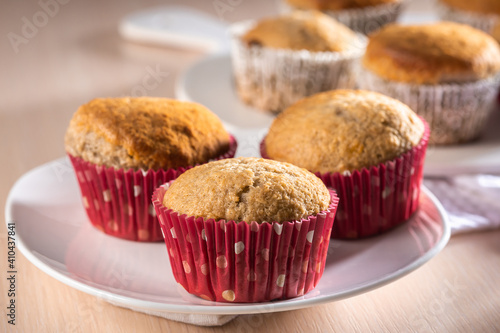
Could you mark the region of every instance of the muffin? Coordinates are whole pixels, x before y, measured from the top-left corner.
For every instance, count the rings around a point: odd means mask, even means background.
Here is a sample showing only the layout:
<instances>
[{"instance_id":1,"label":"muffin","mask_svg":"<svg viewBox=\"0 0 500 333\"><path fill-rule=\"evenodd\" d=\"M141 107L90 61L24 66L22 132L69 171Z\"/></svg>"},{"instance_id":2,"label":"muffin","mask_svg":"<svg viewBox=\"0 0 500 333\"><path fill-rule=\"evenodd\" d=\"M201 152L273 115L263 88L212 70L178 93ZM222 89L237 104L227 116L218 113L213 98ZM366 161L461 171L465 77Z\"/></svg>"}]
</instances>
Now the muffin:
<instances>
[{"instance_id":1,"label":"muffin","mask_svg":"<svg viewBox=\"0 0 500 333\"><path fill-rule=\"evenodd\" d=\"M358 82L360 88L377 91L400 100L424 118L431 125L431 142L438 144L455 144L471 141L479 136L489 116L500 79L500 47L492 37L481 31L465 25L448 22L440 22L435 24L421 25L401 25L395 24L387 26L370 36L368 45L360 67Z\"/></svg>"},{"instance_id":2,"label":"muffin","mask_svg":"<svg viewBox=\"0 0 500 333\"><path fill-rule=\"evenodd\" d=\"M500 2L496 0L476 0L472 1L468 0L438 0L438 11L441 17L445 20L466 24L478 29L482 30L488 33L492 33L496 24L500 22Z\"/></svg>"},{"instance_id":3,"label":"muffin","mask_svg":"<svg viewBox=\"0 0 500 333\"><path fill-rule=\"evenodd\" d=\"M152 98L148 97L134 98L97 98L80 107L73 116L65 136L65 147L76 173L82 194L83 203L90 220L95 227L108 234L122 238L141 241L156 241L162 239L161 231L156 221L155 213L150 200L152 193L157 186L175 178L186 169L213 159L233 157L237 146L234 140L225 130L220 120L210 111L199 104L184 102L163 98Z\"/></svg>"},{"instance_id":4,"label":"muffin","mask_svg":"<svg viewBox=\"0 0 500 333\"><path fill-rule=\"evenodd\" d=\"M291 298L305 294L316 286L324 270L330 235L338 201L335 192L328 190L322 182L310 172L290 164L255 158L238 158L211 162L188 170L174 181L158 188L153 195L153 203L163 231L172 269L176 280L190 293L211 301L230 302L258 302Z\"/></svg>"},{"instance_id":5,"label":"muffin","mask_svg":"<svg viewBox=\"0 0 500 333\"><path fill-rule=\"evenodd\" d=\"M285 10L293 9L306 10L317 10L321 11L349 27L350 29L367 35L372 32L389 23L396 21L401 11L403 2L402 0L282 0L285 5Z\"/></svg>"},{"instance_id":6,"label":"muffin","mask_svg":"<svg viewBox=\"0 0 500 333\"><path fill-rule=\"evenodd\" d=\"M244 103L272 113L278 113L299 99L315 93L336 88L349 88L354 86L353 63L362 57L366 41L364 37L360 36L328 16L316 11L297 11L288 15L265 19L258 22L244 22L235 24L231 29L232 39L232 63L237 94Z\"/></svg>"},{"instance_id":7,"label":"muffin","mask_svg":"<svg viewBox=\"0 0 500 333\"><path fill-rule=\"evenodd\" d=\"M392 98L373 92L357 90L335 90L314 95L300 101L288 108L274 120L261 146L261 156L275 160L288 162L316 173L328 187L335 188L341 201L332 234L333 238L360 238L379 234L404 222L414 213L418 206L424 161L429 132L426 123L404 104Z\"/></svg>"}]
</instances>

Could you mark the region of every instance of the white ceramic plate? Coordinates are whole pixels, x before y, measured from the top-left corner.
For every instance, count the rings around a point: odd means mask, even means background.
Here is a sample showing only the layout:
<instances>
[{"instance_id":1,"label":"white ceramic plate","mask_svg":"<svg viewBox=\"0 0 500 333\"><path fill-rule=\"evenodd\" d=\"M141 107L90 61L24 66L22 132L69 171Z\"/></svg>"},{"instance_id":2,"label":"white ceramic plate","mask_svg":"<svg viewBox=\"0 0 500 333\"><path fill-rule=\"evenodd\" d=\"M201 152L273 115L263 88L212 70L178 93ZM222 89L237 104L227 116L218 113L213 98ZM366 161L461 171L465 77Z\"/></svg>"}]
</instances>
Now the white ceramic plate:
<instances>
[{"instance_id":1,"label":"white ceramic plate","mask_svg":"<svg viewBox=\"0 0 500 333\"><path fill-rule=\"evenodd\" d=\"M420 209L416 216L397 228L383 235L360 241L332 241L323 277L316 289L302 297L289 300L255 304L233 304L209 302L190 295L176 283L170 270L167 253L163 243L139 243L117 239L106 235L93 228L88 221L82 206L78 186L72 169L66 159L59 159L32 170L19 179L10 192L6 207L6 222L15 221L17 246L30 262L46 273L69 286L104 299L114 304L134 309L172 313L219 314L238 314L261 313L296 309L333 301L359 294L381 286L405 275L422 265L438 253L446 244L450 235L450 230L444 210L432 194L424 188L421 198Z\"/></svg>"},{"instance_id":2,"label":"white ceramic plate","mask_svg":"<svg viewBox=\"0 0 500 333\"><path fill-rule=\"evenodd\" d=\"M252 147L251 154L258 154L258 143L251 143L256 139L261 138L271 124L274 117L242 103L236 94L233 82L230 56L226 54L217 54L203 59L186 71L177 83L176 92L178 98L197 102L206 106L218 115L230 131L241 141ZM464 173L496 172L500 171L500 119L500 109L495 111L483 135L480 140L468 144L452 146L429 147L424 172L427 176L432 175L437 176Z\"/></svg>"}]
</instances>

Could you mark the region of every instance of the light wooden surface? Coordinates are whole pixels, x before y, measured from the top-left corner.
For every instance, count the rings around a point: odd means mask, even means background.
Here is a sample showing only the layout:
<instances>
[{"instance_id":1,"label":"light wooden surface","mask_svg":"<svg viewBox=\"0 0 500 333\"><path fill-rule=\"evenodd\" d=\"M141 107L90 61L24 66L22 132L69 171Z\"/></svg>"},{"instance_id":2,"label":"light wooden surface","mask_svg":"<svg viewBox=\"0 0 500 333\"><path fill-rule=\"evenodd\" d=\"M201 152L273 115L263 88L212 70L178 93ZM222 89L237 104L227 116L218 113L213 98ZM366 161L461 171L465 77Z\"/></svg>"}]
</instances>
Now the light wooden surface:
<instances>
[{"instance_id":1,"label":"light wooden surface","mask_svg":"<svg viewBox=\"0 0 500 333\"><path fill-rule=\"evenodd\" d=\"M18 276L17 293L17 326L7 325L6 309L7 295L6 273L7 269L6 232L2 205L0 260L1 311L0 331L39 332L134 332L151 331L174 332L250 332L254 331L313 332L500 332L500 231L478 233L454 237L442 253L414 273L385 287L350 299L297 311L239 317L222 328L202 328L174 322L116 307L64 285L34 267L17 251ZM95 97L129 95L134 88L141 83L149 68L157 68L168 73L155 88L148 91L149 95L173 97L175 80L178 74L203 54L134 44L121 40L117 33L117 23L122 16L139 9L166 3L157 1L92 1L72 0L61 6L56 14L15 52L6 36L10 32L22 35L23 17L31 21L41 8L37 1L2 1L0 23L2 39L0 57L0 152L2 169L0 175L0 202L4 203L10 188L22 174L36 166L64 155L63 136L71 115L79 105ZM234 10L224 14L224 20L233 21L276 12L276 3L264 0L258 1L233 1ZM188 4L215 15L214 1L178 0L177 4Z\"/></svg>"}]
</instances>

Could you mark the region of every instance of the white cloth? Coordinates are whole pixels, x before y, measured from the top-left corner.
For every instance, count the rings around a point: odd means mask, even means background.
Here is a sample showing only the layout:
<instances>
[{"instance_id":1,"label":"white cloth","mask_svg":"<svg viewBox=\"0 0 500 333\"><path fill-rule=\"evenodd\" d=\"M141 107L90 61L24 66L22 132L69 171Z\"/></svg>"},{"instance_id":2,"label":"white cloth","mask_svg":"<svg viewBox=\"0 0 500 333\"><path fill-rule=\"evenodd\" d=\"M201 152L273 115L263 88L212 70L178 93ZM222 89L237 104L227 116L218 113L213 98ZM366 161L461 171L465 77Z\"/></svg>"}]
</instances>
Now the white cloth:
<instances>
[{"instance_id":1,"label":"white cloth","mask_svg":"<svg viewBox=\"0 0 500 333\"><path fill-rule=\"evenodd\" d=\"M500 227L500 175L488 175L479 174L475 175L460 175L451 177L435 178L429 178L424 180L424 184L434 193L448 213L451 226L452 235L460 233L498 228Z\"/></svg>"}]
</instances>

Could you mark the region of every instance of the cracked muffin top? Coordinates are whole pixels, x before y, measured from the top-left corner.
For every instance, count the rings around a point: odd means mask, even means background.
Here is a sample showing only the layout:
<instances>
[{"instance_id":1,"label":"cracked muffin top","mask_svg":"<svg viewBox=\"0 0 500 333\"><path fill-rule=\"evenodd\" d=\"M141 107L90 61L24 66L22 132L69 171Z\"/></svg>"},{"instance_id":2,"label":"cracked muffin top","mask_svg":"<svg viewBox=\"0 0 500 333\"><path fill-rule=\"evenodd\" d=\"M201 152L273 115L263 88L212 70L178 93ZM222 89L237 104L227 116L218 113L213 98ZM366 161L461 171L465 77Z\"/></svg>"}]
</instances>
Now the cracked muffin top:
<instances>
[{"instance_id":1,"label":"cracked muffin top","mask_svg":"<svg viewBox=\"0 0 500 333\"><path fill-rule=\"evenodd\" d=\"M398 2L401 0L286 0L290 5L296 8L303 9L330 10L341 10L346 9L361 8L383 4Z\"/></svg>"},{"instance_id":2,"label":"cracked muffin top","mask_svg":"<svg viewBox=\"0 0 500 333\"><path fill-rule=\"evenodd\" d=\"M290 14L273 18L264 19L260 21L244 35L242 37L243 42L250 46L255 45L278 49L301 50L307 50L313 52L337 52L348 51L359 47L356 44L359 38L352 30L325 14L315 11L296 11Z\"/></svg>"},{"instance_id":3,"label":"cracked muffin top","mask_svg":"<svg viewBox=\"0 0 500 333\"><path fill-rule=\"evenodd\" d=\"M424 84L434 84L456 82L468 82L482 79L492 76L500 71L500 48L497 42L489 35L484 32L467 25L449 22L440 22L432 24L416 25L407 25L393 24L385 26L370 36L366 51L362 61L364 67L385 79L401 82Z\"/></svg>"},{"instance_id":4,"label":"cracked muffin top","mask_svg":"<svg viewBox=\"0 0 500 333\"><path fill-rule=\"evenodd\" d=\"M314 172L346 172L374 166L397 157L414 147L420 142L424 132L424 123L408 106L394 99L378 93L359 90L335 90L314 95L301 100L284 111L274 120L265 139L266 154L272 159L291 163Z\"/></svg>"},{"instance_id":5,"label":"cracked muffin top","mask_svg":"<svg viewBox=\"0 0 500 333\"><path fill-rule=\"evenodd\" d=\"M327 209L330 203L330 193L320 179L308 171L290 164L270 160L247 157L242 157L212 162L198 166L185 172L174 181L166 192L163 201L164 206L180 214L218 220L221 219L251 222L279 222L299 220L318 213Z\"/></svg>"},{"instance_id":6,"label":"cracked muffin top","mask_svg":"<svg viewBox=\"0 0 500 333\"><path fill-rule=\"evenodd\" d=\"M164 169L184 167L206 162L224 153L229 149L230 137L217 116L200 104L163 98L142 97L136 98L97 98L80 107L73 116L65 137L65 148L68 153L89 162L110 167L130 169Z\"/></svg>"}]
</instances>

